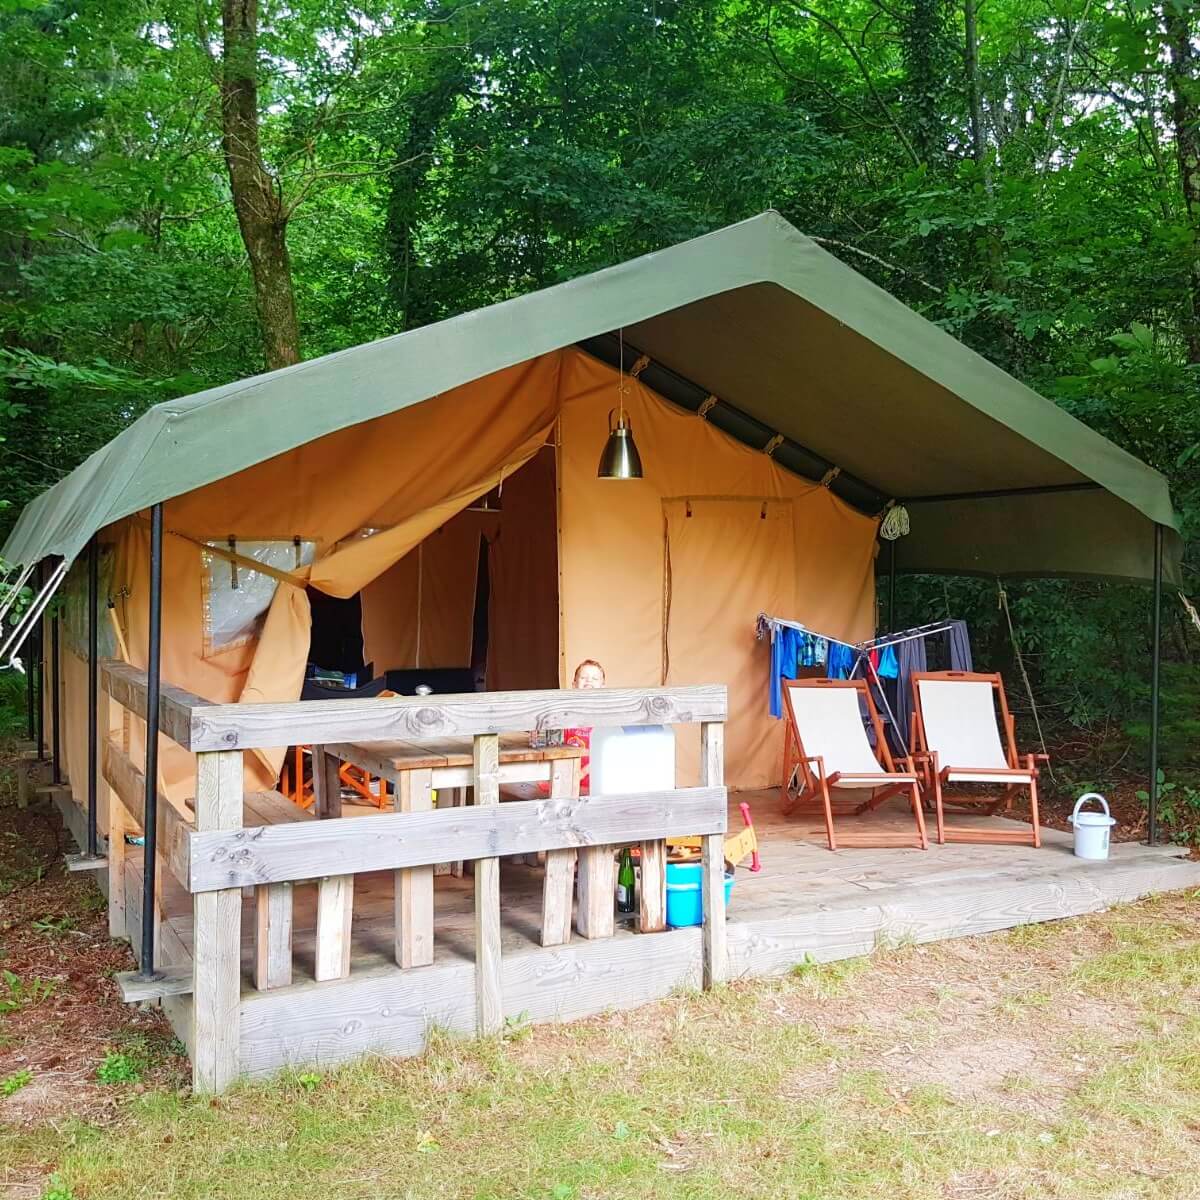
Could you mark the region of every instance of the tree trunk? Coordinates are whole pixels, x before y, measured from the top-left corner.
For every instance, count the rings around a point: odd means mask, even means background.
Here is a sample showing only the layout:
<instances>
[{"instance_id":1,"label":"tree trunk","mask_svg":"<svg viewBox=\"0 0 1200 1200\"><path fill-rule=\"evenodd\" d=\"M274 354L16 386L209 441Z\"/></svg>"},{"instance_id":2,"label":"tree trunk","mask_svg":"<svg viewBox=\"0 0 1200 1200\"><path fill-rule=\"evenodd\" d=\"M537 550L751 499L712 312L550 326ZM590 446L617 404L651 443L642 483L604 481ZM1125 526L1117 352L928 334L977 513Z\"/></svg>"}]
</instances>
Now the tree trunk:
<instances>
[{"instance_id":1,"label":"tree trunk","mask_svg":"<svg viewBox=\"0 0 1200 1200\"><path fill-rule=\"evenodd\" d=\"M234 206L254 281L257 309L267 369L274 369L300 361L299 337L289 256L286 241L287 215L277 182L266 169L261 156L256 75L257 71L258 0L222 0L223 53L221 83L222 144Z\"/></svg>"},{"instance_id":2,"label":"tree trunk","mask_svg":"<svg viewBox=\"0 0 1200 1200\"><path fill-rule=\"evenodd\" d=\"M1169 55L1167 81L1171 95L1177 159L1183 198L1192 237L1189 265L1189 291L1190 311L1186 331L1189 363L1200 364L1200 77L1197 57L1193 48L1190 14L1191 6L1184 0L1166 0L1163 10Z\"/></svg>"},{"instance_id":3,"label":"tree trunk","mask_svg":"<svg viewBox=\"0 0 1200 1200\"><path fill-rule=\"evenodd\" d=\"M976 0L964 0L965 45L964 49L965 67L970 123L970 132L973 160L982 172L989 192L991 191L991 180L987 165L978 59L978 40L976 14Z\"/></svg>"}]
</instances>

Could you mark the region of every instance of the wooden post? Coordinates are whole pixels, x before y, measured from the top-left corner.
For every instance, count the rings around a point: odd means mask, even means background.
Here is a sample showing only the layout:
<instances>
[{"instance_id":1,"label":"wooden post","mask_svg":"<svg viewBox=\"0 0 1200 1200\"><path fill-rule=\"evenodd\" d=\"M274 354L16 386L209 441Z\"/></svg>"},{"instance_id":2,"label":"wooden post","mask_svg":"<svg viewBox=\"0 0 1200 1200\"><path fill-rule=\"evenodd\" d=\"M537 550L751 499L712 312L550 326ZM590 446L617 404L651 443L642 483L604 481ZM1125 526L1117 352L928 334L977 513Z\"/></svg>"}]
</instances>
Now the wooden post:
<instances>
[{"instance_id":1,"label":"wooden post","mask_svg":"<svg viewBox=\"0 0 1200 1200\"><path fill-rule=\"evenodd\" d=\"M100 743L101 763L99 777L107 808L108 846L108 913L109 933L111 938L130 938L131 932L127 921L125 875L128 848L124 836L135 828L121 799L108 781L103 768L105 740ZM116 741L124 755L129 758L131 744L131 722L129 710L113 701L106 689L102 689L105 718L104 726L106 739Z\"/></svg>"},{"instance_id":2,"label":"wooden post","mask_svg":"<svg viewBox=\"0 0 1200 1200\"><path fill-rule=\"evenodd\" d=\"M639 899L639 930L643 933L664 931L666 927L665 915L666 893L665 868L666 864L665 842L661 840L641 842L641 861Z\"/></svg>"},{"instance_id":3,"label":"wooden post","mask_svg":"<svg viewBox=\"0 0 1200 1200\"><path fill-rule=\"evenodd\" d=\"M312 746L314 801L315 811L318 819L328 819L341 818L342 806L340 773L341 761L320 746Z\"/></svg>"},{"instance_id":4,"label":"wooden post","mask_svg":"<svg viewBox=\"0 0 1200 1200\"><path fill-rule=\"evenodd\" d=\"M319 981L346 977L349 973L352 930L354 881L353 874L321 878L318 882L315 945L314 978ZM342 802L340 773L341 761L319 744L311 747L313 775L314 804L318 820L337 819L342 816Z\"/></svg>"},{"instance_id":5,"label":"wooden post","mask_svg":"<svg viewBox=\"0 0 1200 1200\"><path fill-rule=\"evenodd\" d=\"M546 851L543 896L541 943L544 947L568 943L571 935L576 853L573 847ZM581 769L579 758L553 760L551 768L551 797L556 798L577 797L579 793Z\"/></svg>"},{"instance_id":6,"label":"wooden post","mask_svg":"<svg viewBox=\"0 0 1200 1200\"><path fill-rule=\"evenodd\" d=\"M599 845L580 849L579 853L578 896L576 927L580 935L589 939L598 939L612 936L615 929L615 892L616 880L615 845Z\"/></svg>"},{"instance_id":7,"label":"wooden post","mask_svg":"<svg viewBox=\"0 0 1200 1200\"><path fill-rule=\"evenodd\" d=\"M708 988L725 981L728 971L727 936L724 879L724 837L720 833L704 836L702 843L703 959L703 987ZM701 724L701 786L723 787L724 753L724 725L716 721Z\"/></svg>"},{"instance_id":8,"label":"wooden post","mask_svg":"<svg viewBox=\"0 0 1200 1200\"><path fill-rule=\"evenodd\" d=\"M293 891L291 882L275 883L255 887L256 924L255 986L261 991L291 985L292 976Z\"/></svg>"},{"instance_id":9,"label":"wooden post","mask_svg":"<svg viewBox=\"0 0 1200 1200\"><path fill-rule=\"evenodd\" d=\"M431 965L434 957L434 867L427 866L395 871L394 876L395 952L396 963L403 968ZM399 812L427 812L433 809L432 769L401 772L395 791L394 806Z\"/></svg>"},{"instance_id":10,"label":"wooden post","mask_svg":"<svg viewBox=\"0 0 1200 1200\"><path fill-rule=\"evenodd\" d=\"M498 857L480 858L475 862L475 910L477 1033L484 1036L499 1033L503 1028L501 961L500 866ZM476 806L499 805L499 748L497 734L483 734L474 736L473 767L472 776Z\"/></svg>"},{"instance_id":11,"label":"wooden post","mask_svg":"<svg viewBox=\"0 0 1200 1200\"><path fill-rule=\"evenodd\" d=\"M318 881L315 963L314 978L319 981L348 977L350 969L354 882L354 875L327 876Z\"/></svg>"},{"instance_id":12,"label":"wooden post","mask_svg":"<svg viewBox=\"0 0 1200 1200\"><path fill-rule=\"evenodd\" d=\"M241 971L241 888L234 888L193 895L194 959L192 1065L195 1092L220 1092L229 1086L239 1075ZM204 752L197 756L196 814L195 827L198 832L232 830L242 826L243 780L243 755L240 751Z\"/></svg>"}]
</instances>

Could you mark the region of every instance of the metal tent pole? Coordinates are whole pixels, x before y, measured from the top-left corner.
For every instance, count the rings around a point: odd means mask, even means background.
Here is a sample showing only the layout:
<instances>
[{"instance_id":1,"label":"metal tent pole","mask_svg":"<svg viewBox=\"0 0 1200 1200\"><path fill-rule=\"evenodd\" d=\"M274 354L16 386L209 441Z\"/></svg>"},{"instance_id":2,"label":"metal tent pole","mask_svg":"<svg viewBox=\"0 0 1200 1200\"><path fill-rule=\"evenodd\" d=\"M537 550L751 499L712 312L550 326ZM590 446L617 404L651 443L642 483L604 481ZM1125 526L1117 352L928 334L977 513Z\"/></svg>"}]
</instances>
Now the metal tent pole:
<instances>
[{"instance_id":1,"label":"metal tent pole","mask_svg":"<svg viewBox=\"0 0 1200 1200\"><path fill-rule=\"evenodd\" d=\"M32 631L36 639L36 660L37 664L36 699L36 733L37 753L39 760L44 759L45 753L45 672L44 621L38 618ZM38 570L39 587L44 573L40 564Z\"/></svg>"},{"instance_id":2,"label":"metal tent pole","mask_svg":"<svg viewBox=\"0 0 1200 1200\"><path fill-rule=\"evenodd\" d=\"M149 592L149 627L147 669L146 723L143 882L140 975L145 981L155 978L154 962L157 794L160 688L163 508L160 503L151 506Z\"/></svg>"},{"instance_id":3,"label":"metal tent pole","mask_svg":"<svg viewBox=\"0 0 1200 1200\"><path fill-rule=\"evenodd\" d=\"M22 653L25 668L26 682L26 710L27 740L33 743L37 734L35 710L36 696L34 673L35 642L35 634L32 628L27 636Z\"/></svg>"},{"instance_id":4,"label":"metal tent pole","mask_svg":"<svg viewBox=\"0 0 1200 1200\"><path fill-rule=\"evenodd\" d=\"M61 696L60 679L60 624L58 610L51 612L51 651L52 673L51 718L52 722L51 741L52 765L52 782L59 785L62 781L61 766L61 723L60 700Z\"/></svg>"},{"instance_id":5,"label":"metal tent pole","mask_svg":"<svg viewBox=\"0 0 1200 1200\"><path fill-rule=\"evenodd\" d=\"M896 614L896 540L892 539L889 544L889 566L888 633L894 633L897 627Z\"/></svg>"},{"instance_id":6,"label":"metal tent pole","mask_svg":"<svg viewBox=\"0 0 1200 1200\"><path fill-rule=\"evenodd\" d=\"M92 536L88 554L88 639L88 749L87 792L88 799L87 822L87 856L94 859L98 856L97 817L98 696L98 661L99 547L97 535Z\"/></svg>"},{"instance_id":7,"label":"metal tent pole","mask_svg":"<svg viewBox=\"0 0 1200 1200\"><path fill-rule=\"evenodd\" d=\"M1158 799L1160 684L1161 644L1161 612L1163 557L1163 526L1156 523L1155 527L1152 617L1152 652L1149 779L1147 814L1147 840L1150 845L1156 844L1158 837Z\"/></svg>"}]
</instances>

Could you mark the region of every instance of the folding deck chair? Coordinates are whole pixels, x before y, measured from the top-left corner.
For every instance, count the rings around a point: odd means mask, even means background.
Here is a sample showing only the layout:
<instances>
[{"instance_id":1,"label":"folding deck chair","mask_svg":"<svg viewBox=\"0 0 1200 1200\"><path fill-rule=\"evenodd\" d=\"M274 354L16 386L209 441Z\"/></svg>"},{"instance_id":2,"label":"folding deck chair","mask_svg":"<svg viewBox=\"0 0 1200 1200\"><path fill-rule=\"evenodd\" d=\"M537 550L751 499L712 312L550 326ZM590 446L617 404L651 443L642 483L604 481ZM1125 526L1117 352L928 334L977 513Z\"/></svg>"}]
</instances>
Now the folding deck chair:
<instances>
[{"instance_id":1,"label":"folding deck chair","mask_svg":"<svg viewBox=\"0 0 1200 1200\"><path fill-rule=\"evenodd\" d=\"M1040 845L1036 762L1048 760L1046 754L1017 755L1013 717L1009 711L1001 675L946 671L912 673L914 704L910 745L912 761L922 770L926 798L932 797L937 823L937 841ZM1029 789L1032 829L947 828L944 820L944 791L950 784L997 784L1003 788L1001 796L954 796L945 802L966 809L982 807L987 816L1010 811L1017 792Z\"/></svg>"},{"instance_id":2,"label":"folding deck chair","mask_svg":"<svg viewBox=\"0 0 1200 1200\"><path fill-rule=\"evenodd\" d=\"M862 846L914 846L927 850L928 844L919 791L919 777L910 761L902 763L906 769L898 772L885 739L880 719L865 681L816 678L783 681L788 716L787 745L795 747L795 756L785 769L783 811L787 813L802 805L821 802L830 850L836 850L839 844ZM837 836L830 789L869 790L870 796L852 810L857 815L872 810L896 794L909 793L916 827L916 836L880 831ZM864 704L875 735L875 750L871 746L861 715ZM798 774L804 782L793 785Z\"/></svg>"}]
</instances>

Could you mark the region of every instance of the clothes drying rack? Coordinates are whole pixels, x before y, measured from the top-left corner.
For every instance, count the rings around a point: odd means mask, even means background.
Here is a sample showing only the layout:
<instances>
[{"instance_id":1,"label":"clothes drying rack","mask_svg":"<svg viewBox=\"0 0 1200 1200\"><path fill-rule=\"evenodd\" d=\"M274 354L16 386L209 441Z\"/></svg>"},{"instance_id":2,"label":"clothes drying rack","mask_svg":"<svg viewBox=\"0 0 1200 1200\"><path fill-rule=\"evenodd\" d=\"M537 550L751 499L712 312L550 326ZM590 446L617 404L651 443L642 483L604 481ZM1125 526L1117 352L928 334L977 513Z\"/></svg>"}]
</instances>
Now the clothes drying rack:
<instances>
[{"instance_id":1,"label":"clothes drying rack","mask_svg":"<svg viewBox=\"0 0 1200 1200\"><path fill-rule=\"evenodd\" d=\"M785 627L856 651L856 658L847 678L854 678L862 666L869 683L873 685L888 719L889 728L894 731L897 748L902 750L905 744L904 731L899 729L894 712L888 700L877 670L870 657L872 651L877 651L911 641L949 631L956 621L946 619L901 630L858 642L849 642L814 629L802 623L759 613L756 624L756 639L763 640L769 636L772 641L779 629Z\"/></svg>"}]
</instances>

